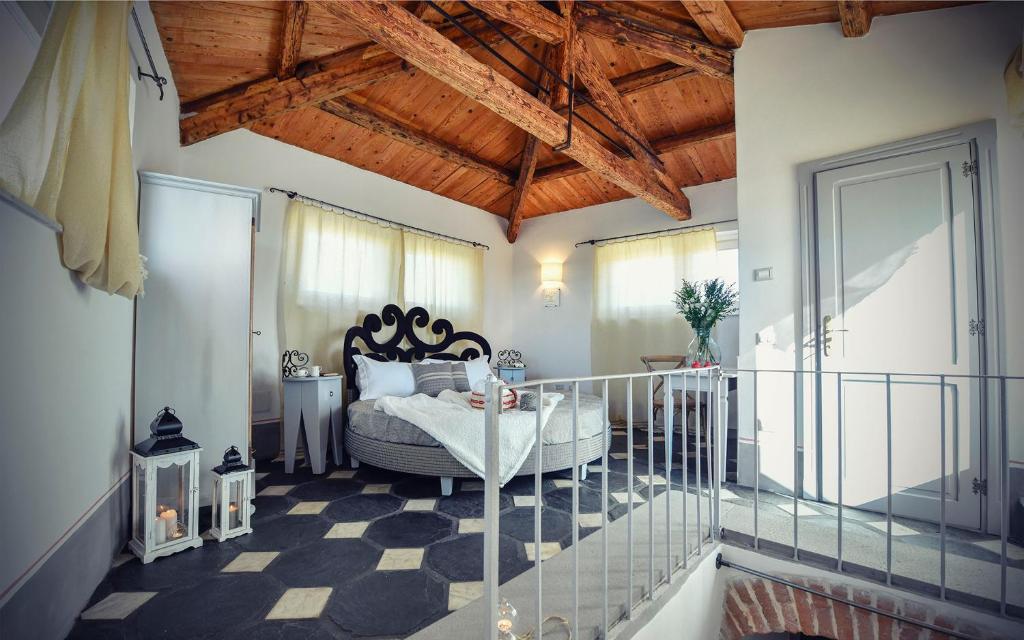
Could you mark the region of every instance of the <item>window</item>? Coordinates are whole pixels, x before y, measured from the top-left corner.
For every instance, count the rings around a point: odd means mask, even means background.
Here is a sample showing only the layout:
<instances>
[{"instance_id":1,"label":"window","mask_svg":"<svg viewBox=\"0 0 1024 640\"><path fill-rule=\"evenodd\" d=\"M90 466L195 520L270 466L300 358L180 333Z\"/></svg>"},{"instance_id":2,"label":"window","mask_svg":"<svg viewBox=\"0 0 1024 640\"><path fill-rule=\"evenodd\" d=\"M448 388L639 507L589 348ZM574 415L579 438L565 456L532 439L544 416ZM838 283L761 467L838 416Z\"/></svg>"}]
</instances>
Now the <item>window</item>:
<instances>
[{"instance_id":1,"label":"window","mask_svg":"<svg viewBox=\"0 0 1024 640\"><path fill-rule=\"evenodd\" d=\"M403 297L406 308L421 306L427 309L433 318L444 318L450 320L457 329L481 330L482 321L481 313L483 292L482 263L482 249L405 231L403 235Z\"/></svg>"}]
</instances>

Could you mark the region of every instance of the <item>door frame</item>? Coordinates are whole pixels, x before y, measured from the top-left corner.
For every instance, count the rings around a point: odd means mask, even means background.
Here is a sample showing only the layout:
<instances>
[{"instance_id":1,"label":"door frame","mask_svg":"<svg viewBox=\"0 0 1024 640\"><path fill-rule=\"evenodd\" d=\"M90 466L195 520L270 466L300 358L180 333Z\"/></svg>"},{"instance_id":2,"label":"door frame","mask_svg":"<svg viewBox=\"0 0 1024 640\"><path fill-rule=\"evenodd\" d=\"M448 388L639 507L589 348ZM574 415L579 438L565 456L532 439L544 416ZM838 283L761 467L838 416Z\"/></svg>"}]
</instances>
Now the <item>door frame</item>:
<instances>
[{"instance_id":1,"label":"door frame","mask_svg":"<svg viewBox=\"0 0 1024 640\"><path fill-rule=\"evenodd\" d=\"M999 296L991 293L1000 281L997 267L1001 263L996 241L999 218L996 149L996 121L991 119L959 127L833 156L797 165L797 180L799 207L801 281L798 306L794 314L795 335L801 338L795 356L796 369L821 370L821 355L819 347L820 317L818 311L819 285L817 275L818 256L815 175L819 172L964 144L968 144L977 167L974 177L976 256L979 291L978 308L982 310L985 328L979 355L980 374L1005 374L1005 357L1000 347L1003 343L1004 329L999 306ZM986 479L996 479L988 484L988 493L981 497L981 521L988 532L999 533L1001 504L998 450L998 429L988 429L988 425L998 418L999 405L997 393L987 393L986 385L981 384L981 467ZM816 404L810 412L801 397L800 404L806 408L797 418L799 432L803 440L802 481L801 492L814 499L822 499L822 453L818 445L821 434L820 379L815 382L816 392L812 393Z\"/></svg>"}]
</instances>

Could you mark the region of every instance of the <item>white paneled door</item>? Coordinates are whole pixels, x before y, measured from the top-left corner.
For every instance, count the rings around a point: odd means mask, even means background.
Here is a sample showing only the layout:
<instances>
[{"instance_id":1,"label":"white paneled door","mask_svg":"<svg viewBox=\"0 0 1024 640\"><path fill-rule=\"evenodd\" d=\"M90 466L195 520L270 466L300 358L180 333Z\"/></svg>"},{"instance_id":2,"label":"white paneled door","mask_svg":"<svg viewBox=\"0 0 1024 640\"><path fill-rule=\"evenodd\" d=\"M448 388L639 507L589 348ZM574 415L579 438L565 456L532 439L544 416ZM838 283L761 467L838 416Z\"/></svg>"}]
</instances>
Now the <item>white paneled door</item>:
<instances>
[{"instance_id":1,"label":"white paneled door","mask_svg":"<svg viewBox=\"0 0 1024 640\"><path fill-rule=\"evenodd\" d=\"M150 421L164 405L173 407L184 426L184 435L203 446L200 468L200 502L209 504L212 484L211 469L221 462L224 450L233 445L247 453L249 445L250 405L250 282L252 234L259 210L259 191L151 173L140 174L140 250L148 258L145 294L137 300L135 351L135 442L148 438Z\"/></svg>"},{"instance_id":2,"label":"white paneled door","mask_svg":"<svg viewBox=\"0 0 1024 640\"><path fill-rule=\"evenodd\" d=\"M844 372L841 379L828 374L821 376L820 467L823 498L837 502L841 471L843 504L885 513L891 485L893 514L920 519L939 521L942 471L943 422L945 443L946 517L949 524L974 529L981 527L981 498L974 490L974 479L981 476L981 400L978 383L963 378L899 375L874 375L869 372L978 374L981 342L975 331L979 302L973 162L970 144L958 145L827 170L815 174L816 221L818 264L818 353L822 371Z\"/></svg>"}]
</instances>

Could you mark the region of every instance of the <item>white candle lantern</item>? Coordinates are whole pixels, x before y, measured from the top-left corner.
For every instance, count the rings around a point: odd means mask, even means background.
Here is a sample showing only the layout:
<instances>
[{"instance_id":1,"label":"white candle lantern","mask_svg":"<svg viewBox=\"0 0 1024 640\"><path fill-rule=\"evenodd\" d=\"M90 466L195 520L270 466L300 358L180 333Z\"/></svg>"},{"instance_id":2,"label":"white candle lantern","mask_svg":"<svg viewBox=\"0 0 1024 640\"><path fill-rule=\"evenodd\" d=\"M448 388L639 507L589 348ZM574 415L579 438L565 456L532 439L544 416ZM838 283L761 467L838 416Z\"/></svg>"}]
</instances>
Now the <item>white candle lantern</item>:
<instances>
[{"instance_id":1,"label":"white candle lantern","mask_svg":"<svg viewBox=\"0 0 1024 640\"><path fill-rule=\"evenodd\" d=\"M254 491L254 469L241 462L241 455L236 447L232 446L225 452L222 464L213 469L214 477L212 507L212 523L210 534L220 542L252 532L250 519L254 510L251 501Z\"/></svg>"},{"instance_id":2,"label":"white candle lantern","mask_svg":"<svg viewBox=\"0 0 1024 640\"><path fill-rule=\"evenodd\" d=\"M135 446L132 451L133 513L133 535L128 547L145 563L185 549L199 547L203 542L197 532L199 457L202 450L199 445L181 436L182 425L171 408L165 407L150 424L151 437Z\"/></svg>"}]
</instances>

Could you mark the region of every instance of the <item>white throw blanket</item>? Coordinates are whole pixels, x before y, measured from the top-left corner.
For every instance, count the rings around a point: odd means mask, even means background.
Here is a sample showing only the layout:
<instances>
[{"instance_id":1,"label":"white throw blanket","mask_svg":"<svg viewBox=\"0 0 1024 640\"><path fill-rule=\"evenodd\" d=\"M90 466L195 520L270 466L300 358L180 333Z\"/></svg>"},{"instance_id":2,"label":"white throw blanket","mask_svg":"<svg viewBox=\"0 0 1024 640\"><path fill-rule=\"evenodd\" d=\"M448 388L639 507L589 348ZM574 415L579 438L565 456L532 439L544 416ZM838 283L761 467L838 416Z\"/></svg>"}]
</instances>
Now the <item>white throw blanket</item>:
<instances>
[{"instance_id":1,"label":"white throw blanket","mask_svg":"<svg viewBox=\"0 0 1024 640\"><path fill-rule=\"evenodd\" d=\"M467 394L444 390L435 398L422 394L405 397L384 396L375 401L375 409L413 424L422 429L440 443L461 463L483 479L485 471L484 411L471 408ZM502 486L513 478L530 454L536 439L536 413L516 409L503 412L499 419L499 482ZM543 428L555 407L564 398L562 394L550 394L544 393L541 418Z\"/></svg>"}]
</instances>

